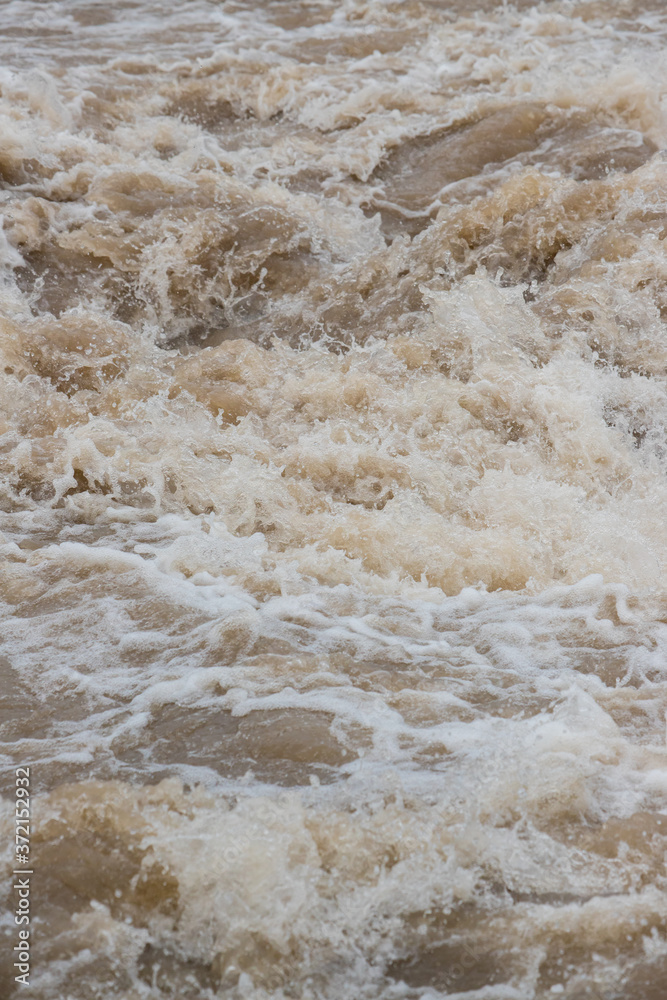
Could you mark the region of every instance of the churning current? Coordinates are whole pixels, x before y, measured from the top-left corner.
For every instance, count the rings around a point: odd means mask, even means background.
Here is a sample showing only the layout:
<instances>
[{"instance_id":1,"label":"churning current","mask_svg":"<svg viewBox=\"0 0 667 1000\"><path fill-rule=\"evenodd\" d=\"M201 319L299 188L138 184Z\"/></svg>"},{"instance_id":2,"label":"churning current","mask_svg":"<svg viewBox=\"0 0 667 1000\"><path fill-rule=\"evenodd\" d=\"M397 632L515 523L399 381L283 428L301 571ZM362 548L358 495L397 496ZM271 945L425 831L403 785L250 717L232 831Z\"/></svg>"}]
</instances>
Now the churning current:
<instances>
[{"instance_id":1,"label":"churning current","mask_svg":"<svg viewBox=\"0 0 667 1000\"><path fill-rule=\"evenodd\" d=\"M8 905L0 919L2 995L66 1000L665 1000L667 973L667 7L662 0L265 0L3 0L0 9L0 714L3 785L0 855ZM14 774L31 767L31 985L14 982Z\"/></svg>"}]
</instances>

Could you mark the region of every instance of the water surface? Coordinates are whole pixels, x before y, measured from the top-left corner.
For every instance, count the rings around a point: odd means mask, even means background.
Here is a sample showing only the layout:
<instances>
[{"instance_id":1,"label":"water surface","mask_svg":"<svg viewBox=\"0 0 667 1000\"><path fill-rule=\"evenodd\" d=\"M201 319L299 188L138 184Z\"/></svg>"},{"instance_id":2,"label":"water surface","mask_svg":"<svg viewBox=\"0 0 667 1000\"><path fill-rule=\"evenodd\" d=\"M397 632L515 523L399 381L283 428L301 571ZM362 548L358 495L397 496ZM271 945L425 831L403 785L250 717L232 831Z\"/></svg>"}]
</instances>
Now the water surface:
<instances>
[{"instance_id":1,"label":"water surface","mask_svg":"<svg viewBox=\"0 0 667 1000\"><path fill-rule=\"evenodd\" d=\"M0 663L4 868L11 901L14 767L32 765L33 959L29 995L37 1000L353 1000L663 1000L667 970L667 671L667 170L667 10L659 0L586 0L534 3L361 0L43 2L0 2ZM0 929L13 944L12 906Z\"/></svg>"}]
</instances>

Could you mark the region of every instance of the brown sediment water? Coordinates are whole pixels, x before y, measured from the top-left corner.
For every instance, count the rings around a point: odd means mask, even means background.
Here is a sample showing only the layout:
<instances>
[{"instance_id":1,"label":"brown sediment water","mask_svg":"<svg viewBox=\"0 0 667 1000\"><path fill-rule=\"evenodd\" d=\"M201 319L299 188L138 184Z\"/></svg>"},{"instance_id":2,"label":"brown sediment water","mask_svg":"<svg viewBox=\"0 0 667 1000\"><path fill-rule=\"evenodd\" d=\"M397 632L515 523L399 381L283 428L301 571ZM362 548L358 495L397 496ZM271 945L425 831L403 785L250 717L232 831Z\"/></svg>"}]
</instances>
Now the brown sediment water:
<instances>
[{"instance_id":1,"label":"brown sediment water","mask_svg":"<svg viewBox=\"0 0 667 1000\"><path fill-rule=\"evenodd\" d=\"M657 0L585 0L503 4L492 0L72 1L0 3L0 732L3 767L2 860L7 892L1 992L48 1000L441 1000L664 1000L667 971L667 159L667 8ZM31 985L13 981L14 768L31 767Z\"/></svg>"}]
</instances>

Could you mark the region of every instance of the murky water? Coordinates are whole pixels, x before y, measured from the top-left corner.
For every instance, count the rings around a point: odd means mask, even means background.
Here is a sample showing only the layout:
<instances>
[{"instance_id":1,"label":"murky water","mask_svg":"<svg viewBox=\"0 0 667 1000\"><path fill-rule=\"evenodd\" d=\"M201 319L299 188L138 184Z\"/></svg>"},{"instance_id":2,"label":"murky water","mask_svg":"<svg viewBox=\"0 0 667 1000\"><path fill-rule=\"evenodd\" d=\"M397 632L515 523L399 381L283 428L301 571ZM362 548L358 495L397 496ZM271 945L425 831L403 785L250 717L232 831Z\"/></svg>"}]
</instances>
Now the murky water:
<instances>
[{"instance_id":1,"label":"murky water","mask_svg":"<svg viewBox=\"0 0 667 1000\"><path fill-rule=\"evenodd\" d=\"M12 996L14 767L31 765L33 800L32 967L23 995L43 1000L269 1000L664 1000L667 977L667 159L667 7L659 0L517 3L411 0L28 2L0 2L0 597L0 733L3 753L2 858L8 886L2 995Z\"/></svg>"}]
</instances>

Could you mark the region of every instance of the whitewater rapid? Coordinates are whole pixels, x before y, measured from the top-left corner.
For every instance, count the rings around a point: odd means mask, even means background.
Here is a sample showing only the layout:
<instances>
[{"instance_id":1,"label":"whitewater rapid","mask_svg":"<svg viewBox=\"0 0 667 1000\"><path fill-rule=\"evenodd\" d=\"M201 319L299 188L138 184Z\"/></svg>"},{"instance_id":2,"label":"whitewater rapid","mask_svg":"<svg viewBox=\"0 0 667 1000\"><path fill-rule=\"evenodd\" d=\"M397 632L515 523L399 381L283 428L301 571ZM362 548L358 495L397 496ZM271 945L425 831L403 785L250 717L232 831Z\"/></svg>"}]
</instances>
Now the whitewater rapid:
<instances>
[{"instance_id":1,"label":"whitewater rapid","mask_svg":"<svg viewBox=\"0 0 667 1000\"><path fill-rule=\"evenodd\" d=\"M15 938L12 884L15 768L31 767L32 949L29 994L37 1000L445 1000L663 1000L667 961L667 246L667 11L659 1L587 0L511 4L382 0L10 2L0 2L0 728L3 780L1 857L10 905L0 923L8 957ZM1 958L0 975L13 996L11 958Z\"/></svg>"}]
</instances>

